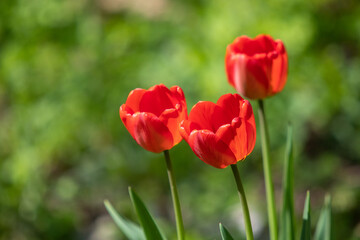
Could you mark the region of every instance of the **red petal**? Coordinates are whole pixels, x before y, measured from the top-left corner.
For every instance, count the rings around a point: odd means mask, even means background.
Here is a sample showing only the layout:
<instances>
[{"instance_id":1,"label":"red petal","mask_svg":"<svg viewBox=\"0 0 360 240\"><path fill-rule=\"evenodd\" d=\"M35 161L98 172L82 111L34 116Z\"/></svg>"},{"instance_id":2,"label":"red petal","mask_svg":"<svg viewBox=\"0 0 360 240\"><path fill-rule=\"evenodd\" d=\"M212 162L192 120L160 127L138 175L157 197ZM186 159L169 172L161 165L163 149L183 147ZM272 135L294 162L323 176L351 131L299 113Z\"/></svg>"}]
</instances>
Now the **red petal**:
<instances>
[{"instance_id":1,"label":"red petal","mask_svg":"<svg viewBox=\"0 0 360 240\"><path fill-rule=\"evenodd\" d=\"M143 95L146 91L146 90L138 88L133 90L129 93L129 94L125 104L134 112L138 112L139 110L140 101Z\"/></svg>"},{"instance_id":2,"label":"red petal","mask_svg":"<svg viewBox=\"0 0 360 240\"><path fill-rule=\"evenodd\" d=\"M184 120L180 123L179 130L179 131L181 135L184 139L187 143L188 142L188 138L191 132L190 128L191 122L188 120Z\"/></svg>"},{"instance_id":3,"label":"red petal","mask_svg":"<svg viewBox=\"0 0 360 240\"><path fill-rule=\"evenodd\" d=\"M255 121L251 105L247 100L243 100L240 96L236 94L232 95L230 94L226 94L219 99L218 103L228 115L232 115L232 120L226 125L221 126L217 131L216 134L223 142L227 144L236 157L237 160L241 160L245 158L253 149L255 145L256 137L256 130Z\"/></svg>"},{"instance_id":4,"label":"red petal","mask_svg":"<svg viewBox=\"0 0 360 240\"><path fill-rule=\"evenodd\" d=\"M237 53L244 54L250 56L254 55L258 53L263 53L265 50L259 42L254 39L254 40L246 36L242 36L240 37L236 38L232 45L234 45L234 52Z\"/></svg>"},{"instance_id":5,"label":"red petal","mask_svg":"<svg viewBox=\"0 0 360 240\"><path fill-rule=\"evenodd\" d=\"M238 131L242 131L246 137L246 143L243 154L244 158L251 153L255 145L256 139L256 125L252 107L251 108L251 104L247 101L243 101L240 112L240 116L243 120L244 118L244 123L241 130L240 128Z\"/></svg>"},{"instance_id":6,"label":"red petal","mask_svg":"<svg viewBox=\"0 0 360 240\"><path fill-rule=\"evenodd\" d=\"M235 137L233 142L233 146L238 146L236 149L235 154L238 160L242 160L246 158L252 151L255 145L256 137L256 130L253 126L253 125L249 123L244 121L240 126L239 128L236 128L236 133L237 131L236 137Z\"/></svg>"},{"instance_id":7,"label":"red petal","mask_svg":"<svg viewBox=\"0 0 360 240\"><path fill-rule=\"evenodd\" d=\"M242 36L235 39L233 43L229 45L230 49L229 50L234 54L242 54L246 55L250 57L257 54L266 53L274 51L275 49L276 44L275 44L273 39L268 35L261 34L256 37L257 38L252 39L246 36Z\"/></svg>"},{"instance_id":8,"label":"red petal","mask_svg":"<svg viewBox=\"0 0 360 240\"><path fill-rule=\"evenodd\" d=\"M172 135L167 128L154 114L148 113L136 113L132 115L128 114L122 115L120 112L124 124L132 136L140 146L149 151L157 153L170 149L174 146L173 139Z\"/></svg>"},{"instance_id":9,"label":"red petal","mask_svg":"<svg viewBox=\"0 0 360 240\"><path fill-rule=\"evenodd\" d=\"M229 75L233 75L232 76L233 85L238 92L242 95L248 98L253 99L260 99L266 97L270 86L269 81L267 74L264 70L266 67L264 63L254 58L250 58L245 55L238 55L240 54L234 56L230 61L229 66Z\"/></svg>"},{"instance_id":10,"label":"red petal","mask_svg":"<svg viewBox=\"0 0 360 240\"><path fill-rule=\"evenodd\" d=\"M240 117L243 121L243 124L237 130L238 135L243 133L243 137L239 140L244 142L244 146L243 151L241 154L244 158L251 153L255 145L256 139L256 125L252 107L250 103L246 100L241 103Z\"/></svg>"},{"instance_id":11,"label":"red petal","mask_svg":"<svg viewBox=\"0 0 360 240\"><path fill-rule=\"evenodd\" d=\"M268 35L260 34L253 40L259 45L259 49L261 49L263 53L268 53L274 51L276 45L272 37Z\"/></svg>"},{"instance_id":12,"label":"red petal","mask_svg":"<svg viewBox=\"0 0 360 240\"><path fill-rule=\"evenodd\" d=\"M219 139L220 139L230 148L232 152L236 155L236 151L237 146L234 147L233 145L234 139L235 138L237 133L236 132L235 128L230 125L232 124L227 124L222 126L217 130L216 135Z\"/></svg>"},{"instance_id":13,"label":"red petal","mask_svg":"<svg viewBox=\"0 0 360 240\"><path fill-rule=\"evenodd\" d=\"M225 68L227 76L227 81L228 79L229 84L235 88L234 77L234 63L233 59L234 53L233 53L231 45L229 45L226 50L225 61Z\"/></svg>"},{"instance_id":14,"label":"red petal","mask_svg":"<svg viewBox=\"0 0 360 240\"><path fill-rule=\"evenodd\" d=\"M223 95L218 99L217 104L220 108L221 107L227 119L226 123L230 123L231 122L233 118L238 117L240 112L240 103L244 101L245 101L240 95L236 94L229 94L231 93Z\"/></svg>"},{"instance_id":15,"label":"red petal","mask_svg":"<svg viewBox=\"0 0 360 240\"><path fill-rule=\"evenodd\" d=\"M176 86L174 86L170 88L170 91L172 96L171 100L172 100L174 106L179 103L182 105L183 108L184 106L187 113L186 107L186 103L185 98L183 91L180 87Z\"/></svg>"},{"instance_id":16,"label":"red petal","mask_svg":"<svg viewBox=\"0 0 360 240\"><path fill-rule=\"evenodd\" d=\"M242 102L241 100L239 107L240 105L240 112L239 117L243 118L244 119L249 121L253 121L255 127L255 123L253 111L252 107L249 101L245 100L243 100Z\"/></svg>"},{"instance_id":17,"label":"red petal","mask_svg":"<svg viewBox=\"0 0 360 240\"><path fill-rule=\"evenodd\" d=\"M141 100L140 101L140 112L149 112L155 114L156 116L160 116L162 112L166 110L167 109L174 108L174 105L171 98L172 98L170 90L169 90L165 85L161 84L160 85L156 85L151 88L144 93Z\"/></svg>"},{"instance_id":18,"label":"red petal","mask_svg":"<svg viewBox=\"0 0 360 240\"><path fill-rule=\"evenodd\" d=\"M190 127L196 127L194 128L198 130L205 129L211 131L215 130L214 129L212 122L212 117L214 113L216 106L214 103L205 101L201 101L194 105L189 115L188 119L193 123ZM189 130L191 131L194 130L193 128Z\"/></svg>"},{"instance_id":19,"label":"red petal","mask_svg":"<svg viewBox=\"0 0 360 240\"><path fill-rule=\"evenodd\" d=\"M209 131L205 130L199 130L201 131L194 130L189 137L188 142L190 146L196 155L202 160L206 163L217 168L224 168L231 164L235 164L237 162L234 155L227 145L223 142L213 133Z\"/></svg>"},{"instance_id":20,"label":"red petal","mask_svg":"<svg viewBox=\"0 0 360 240\"><path fill-rule=\"evenodd\" d=\"M175 109L168 109L164 111L159 118L162 123L166 126L171 133L173 137L174 145L178 144L182 139L182 138L179 131L179 125L181 122L181 121L185 119L183 112L179 112L179 110Z\"/></svg>"},{"instance_id":21,"label":"red petal","mask_svg":"<svg viewBox=\"0 0 360 240\"><path fill-rule=\"evenodd\" d=\"M161 114L159 118L167 127L172 134L173 136L174 141L174 145L175 145L181 141L182 139L181 135L179 131L179 125L182 121L187 119L188 117L187 112L187 108L185 99L184 94L181 88L177 86L174 86L170 88L171 96L171 100L175 108L167 109Z\"/></svg>"},{"instance_id":22,"label":"red petal","mask_svg":"<svg viewBox=\"0 0 360 240\"><path fill-rule=\"evenodd\" d=\"M221 108L214 103L207 101L202 101L198 103L192 108L192 109L189 116L189 120L194 124L189 125L191 126L191 131L195 129L198 130L208 130L214 132L216 132L219 127L228 122L228 119L226 115Z\"/></svg>"},{"instance_id":23,"label":"red petal","mask_svg":"<svg viewBox=\"0 0 360 240\"><path fill-rule=\"evenodd\" d=\"M271 81L272 88L272 94L275 94L281 91L284 87L287 79L288 63L288 57L284 46L282 42L278 40L277 45L277 51L278 55L274 60L273 58L272 71L272 76L271 74L272 82Z\"/></svg>"}]
</instances>

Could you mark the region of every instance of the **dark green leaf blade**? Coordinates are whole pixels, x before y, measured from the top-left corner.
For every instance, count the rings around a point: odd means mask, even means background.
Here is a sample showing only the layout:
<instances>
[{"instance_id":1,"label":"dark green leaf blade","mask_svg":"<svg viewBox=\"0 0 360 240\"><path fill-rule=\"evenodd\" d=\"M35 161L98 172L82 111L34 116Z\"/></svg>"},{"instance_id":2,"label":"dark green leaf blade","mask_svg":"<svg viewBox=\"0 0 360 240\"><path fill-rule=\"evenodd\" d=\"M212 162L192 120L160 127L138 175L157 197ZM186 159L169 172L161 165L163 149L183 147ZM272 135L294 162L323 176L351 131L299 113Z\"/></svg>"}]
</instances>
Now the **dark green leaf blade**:
<instances>
[{"instance_id":1,"label":"dark green leaf blade","mask_svg":"<svg viewBox=\"0 0 360 240\"><path fill-rule=\"evenodd\" d=\"M220 231L222 238L222 240L234 240L233 238L227 229L220 223L219 224Z\"/></svg>"},{"instance_id":2,"label":"dark green leaf blade","mask_svg":"<svg viewBox=\"0 0 360 240\"><path fill-rule=\"evenodd\" d=\"M293 133L292 128L289 124L288 130L287 143L285 158L284 170L283 181L283 190L282 188L283 196L283 205L281 218L280 233L280 240L294 240L295 238L294 210L293 186L294 184L294 169L293 142L292 138Z\"/></svg>"},{"instance_id":3,"label":"dark green leaf blade","mask_svg":"<svg viewBox=\"0 0 360 240\"><path fill-rule=\"evenodd\" d=\"M325 198L325 204L321 212L317 225L315 235L315 240L331 240L331 199L330 195L327 195Z\"/></svg>"},{"instance_id":4,"label":"dark green leaf blade","mask_svg":"<svg viewBox=\"0 0 360 240\"><path fill-rule=\"evenodd\" d=\"M306 200L305 200L303 216L303 220L302 227L301 236L300 240L310 240L311 238L311 230L310 211L310 195L309 191L307 191Z\"/></svg>"},{"instance_id":5,"label":"dark green leaf blade","mask_svg":"<svg viewBox=\"0 0 360 240\"><path fill-rule=\"evenodd\" d=\"M161 232L156 223L150 214L145 205L137 194L129 187L129 192L132 202L144 231L147 240L164 240L166 239L162 233Z\"/></svg>"},{"instance_id":6,"label":"dark green leaf blade","mask_svg":"<svg viewBox=\"0 0 360 240\"><path fill-rule=\"evenodd\" d=\"M137 225L132 222L121 217L114 208L108 200L104 200L104 204L108 212L116 224L124 234L129 240L145 240L145 236L141 228Z\"/></svg>"}]
</instances>

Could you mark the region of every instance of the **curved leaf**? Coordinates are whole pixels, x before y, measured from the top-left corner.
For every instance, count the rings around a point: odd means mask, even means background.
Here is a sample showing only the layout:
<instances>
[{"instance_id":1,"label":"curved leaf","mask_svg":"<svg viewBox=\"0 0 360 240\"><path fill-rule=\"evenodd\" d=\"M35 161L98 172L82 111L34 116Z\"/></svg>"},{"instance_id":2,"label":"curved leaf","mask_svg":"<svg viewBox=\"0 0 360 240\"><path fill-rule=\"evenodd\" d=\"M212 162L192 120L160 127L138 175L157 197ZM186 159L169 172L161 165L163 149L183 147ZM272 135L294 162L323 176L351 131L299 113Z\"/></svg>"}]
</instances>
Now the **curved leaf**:
<instances>
[{"instance_id":1,"label":"curved leaf","mask_svg":"<svg viewBox=\"0 0 360 240\"><path fill-rule=\"evenodd\" d=\"M162 233L161 232L154 220L147 209L145 205L137 194L129 187L129 192L132 202L144 231L147 240L164 240L166 239Z\"/></svg>"},{"instance_id":2,"label":"curved leaf","mask_svg":"<svg viewBox=\"0 0 360 240\"><path fill-rule=\"evenodd\" d=\"M134 223L121 217L114 208L108 200L104 200L104 204L108 212L116 224L124 234L129 240L145 240L145 236L144 233L140 227Z\"/></svg>"},{"instance_id":3,"label":"curved leaf","mask_svg":"<svg viewBox=\"0 0 360 240\"><path fill-rule=\"evenodd\" d=\"M287 143L286 151L284 169L283 184L283 206L281 218L280 233L280 240L294 240L295 238L294 210L294 203L293 192L294 178L293 174L294 170L293 163L294 159L293 154L292 128L289 124L288 130Z\"/></svg>"},{"instance_id":4,"label":"curved leaf","mask_svg":"<svg viewBox=\"0 0 360 240\"><path fill-rule=\"evenodd\" d=\"M220 231L222 238L222 240L234 240L233 238L227 229L220 223L219 224Z\"/></svg>"},{"instance_id":5,"label":"curved leaf","mask_svg":"<svg viewBox=\"0 0 360 240\"><path fill-rule=\"evenodd\" d=\"M329 195L325 197L325 204L321 212L317 225L315 235L315 240L331 240L331 198Z\"/></svg>"},{"instance_id":6,"label":"curved leaf","mask_svg":"<svg viewBox=\"0 0 360 240\"><path fill-rule=\"evenodd\" d=\"M301 236L300 240L310 240L311 238L311 230L310 211L310 194L308 190L307 193L304 208L303 216L303 220L302 227Z\"/></svg>"}]
</instances>

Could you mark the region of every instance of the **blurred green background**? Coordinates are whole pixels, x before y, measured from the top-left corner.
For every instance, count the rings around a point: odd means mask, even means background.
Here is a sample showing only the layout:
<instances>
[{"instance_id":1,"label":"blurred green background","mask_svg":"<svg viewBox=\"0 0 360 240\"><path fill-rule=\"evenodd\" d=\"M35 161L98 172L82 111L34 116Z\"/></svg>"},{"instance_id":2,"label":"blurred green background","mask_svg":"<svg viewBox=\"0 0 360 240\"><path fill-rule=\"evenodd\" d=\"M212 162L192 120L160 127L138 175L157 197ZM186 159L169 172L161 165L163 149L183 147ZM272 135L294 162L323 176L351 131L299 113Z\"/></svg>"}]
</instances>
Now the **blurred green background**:
<instances>
[{"instance_id":1,"label":"blurred green background","mask_svg":"<svg viewBox=\"0 0 360 240\"><path fill-rule=\"evenodd\" d=\"M274 1L158 0L0 0L0 239L110 239L124 239L104 209L103 200L108 198L123 216L136 220L127 192L129 184L141 196L171 240L175 238L175 228L170 195L163 156L145 151L135 143L119 119L118 109L133 88L148 88L155 84L178 85L184 89L189 111L198 100L216 101L223 93L235 92L227 83L224 68L225 47L240 35L256 36L261 33L269 34L285 43L289 57L289 76L284 91L265 101L270 128L274 178L279 210L281 205L281 184L287 125L290 120L294 126L295 148L295 194L297 219L299 224L306 190L311 190L313 215L312 224L316 223L325 194L329 193L333 196L334 239L360 239L360 2L355 0ZM218 222L223 222L234 235L240 236L242 226L239 201L230 169L218 170L197 159L186 144L182 142L170 151L175 169L188 239L219 239ZM267 239L266 214L260 147L259 140L254 151L239 167L248 197L256 238ZM252 102L256 114L258 102Z\"/></svg>"}]
</instances>

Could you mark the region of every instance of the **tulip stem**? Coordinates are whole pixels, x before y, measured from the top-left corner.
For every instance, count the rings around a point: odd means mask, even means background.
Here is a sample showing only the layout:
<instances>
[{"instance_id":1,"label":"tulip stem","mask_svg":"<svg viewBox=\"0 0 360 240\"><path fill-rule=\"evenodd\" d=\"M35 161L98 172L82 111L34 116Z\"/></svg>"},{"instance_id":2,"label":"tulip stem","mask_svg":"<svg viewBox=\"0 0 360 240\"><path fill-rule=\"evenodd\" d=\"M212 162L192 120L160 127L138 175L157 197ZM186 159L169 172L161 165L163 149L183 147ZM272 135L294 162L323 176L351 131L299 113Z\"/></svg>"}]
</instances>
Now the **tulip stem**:
<instances>
[{"instance_id":1,"label":"tulip stem","mask_svg":"<svg viewBox=\"0 0 360 240\"><path fill-rule=\"evenodd\" d=\"M174 211L176 220L176 224L178 240L184 240L185 238L184 228L183 223L179 198L176 183L173 172L172 164L170 158L169 151L165 149L164 153L166 164L169 182L171 191L172 199L174 207Z\"/></svg>"},{"instance_id":2,"label":"tulip stem","mask_svg":"<svg viewBox=\"0 0 360 240\"><path fill-rule=\"evenodd\" d=\"M269 137L267 125L265 117L264 105L263 100L259 100L259 109L258 109L261 137L262 148L263 162L265 182L267 201L268 218L270 230L270 240L277 240L278 235L277 234L277 221L275 201L274 194L274 188L272 180L270 165L269 142Z\"/></svg>"},{"instance_id":3,"label":"tulip stem","mask_svg":"<svg viewBox=\"0 0 360 240\"><path fill-rule=\"evenodd\" d=\"M246 235L246 239L249 240L253 240L253 234L251 222L250 215L247 203L245 192L243 187L238 169L236 164L232 164L231 167L235 180L237 187L240 199L240 201L242 205L243 214L245 225Z\"/></svg>"}]
</instances>

